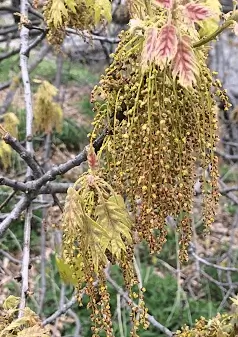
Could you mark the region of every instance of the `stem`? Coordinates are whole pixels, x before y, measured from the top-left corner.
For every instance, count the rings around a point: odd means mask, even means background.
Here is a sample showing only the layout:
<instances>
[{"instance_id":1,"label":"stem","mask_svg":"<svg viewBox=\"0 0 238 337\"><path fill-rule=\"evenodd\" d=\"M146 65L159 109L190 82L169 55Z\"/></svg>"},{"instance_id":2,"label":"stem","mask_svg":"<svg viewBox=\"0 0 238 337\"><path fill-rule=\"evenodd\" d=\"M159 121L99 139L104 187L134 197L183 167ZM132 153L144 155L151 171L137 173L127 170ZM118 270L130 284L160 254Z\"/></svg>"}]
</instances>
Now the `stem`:
<instances>
[{"instance_id":1,"label":"stem","mask_svg":"<svg viewBox=\"0 0 238 337\"><path fill-rule=\"evenodd\" d=\"M153 16L153 11L152 10L150 1L146 0L144 1L146 9L148 13L148 14L150 17Z\"/></svg>"},{"instance_id":2,"label":"stem","mask_svg":"<svg viewBox=\"0 0 238 337\"><path fill-rule=\"evenodd\" d=\"M221 26L214 32L208 36L193 44L193 47L196 48L200 47L213 40L221 33L227 28L231 25L234 24L234 20L236 22L238 22L238 11L235 11L227 21L222 24L224 25Z\"/></svg>"}]
</instances>

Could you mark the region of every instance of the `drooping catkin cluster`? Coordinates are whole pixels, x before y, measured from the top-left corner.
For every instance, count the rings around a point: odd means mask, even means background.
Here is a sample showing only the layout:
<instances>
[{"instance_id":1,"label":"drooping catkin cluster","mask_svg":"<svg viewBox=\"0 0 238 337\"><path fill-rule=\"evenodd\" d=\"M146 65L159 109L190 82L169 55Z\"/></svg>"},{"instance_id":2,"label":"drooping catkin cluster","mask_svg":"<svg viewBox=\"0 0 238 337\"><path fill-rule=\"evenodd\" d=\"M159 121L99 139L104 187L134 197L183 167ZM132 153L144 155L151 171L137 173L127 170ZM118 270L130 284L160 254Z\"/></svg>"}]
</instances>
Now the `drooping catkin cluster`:
<instances>
[{"instance_id":1,"label":"drooping catkin cluster","mask_svg":"<svg viewBox=\"0 0 238 337\"><path fill-rule=\"evenodd\" d=\"M53 101L54 97L57 95L58 89L51 84L47 81L43 81L40 85L35 95L34 114L34 124L35 132L40 132L51 133L54 129L58 132L60 132L62 127L63 113L61 107L58 103Z\"/></svg>"},{"instance_id":2,"label":"drooping catkin cluster","mask_svg":"<svg viewBox=\"0 0 238 337\"><path fill-rule=\"evenodd\" d=\"M237 318L238 308L237 295L235 298L231 298L232 302L232 307L231 305L232 310L230 314L221 314L219 313L214 317L208 320L201 316L200 319L197 319L193 327L189 327L186 325L182 327L182 329L176 332L174 336L181 337L190 337L201 336L205 337L218 336L228 336L233 337L237 336Z\"/></svg>"},{"instance_id":3,"label":"drooping catkin cluster","mask_svg":"<svg viewBox=\"0 0 238 337\"><path fill-rule=\"evenodd\" d=\"M70 0L48 0L44 7L44 14L45 20L48 26L48 32L47 36L48 40L51 44L58 45L62 43L65 36L66 31L66 27L74 29L78 31L90 30L93 26L98 24L102 19L111 20L111 4L109 0L78 0L74 1Z\"/></svg>"},{"instance_id":4,"label":"drooping catkin cluster","mask_svg":"<svg viewBox=\"0 0 238 337\"><path fill-rule=\"evenodd\" d=\"M219 81L215 81L206 64L207 50L199 40L196 24L212 16L210 9L204 4L187 1L153 1L135 0L129 2L132 19L129 30L120 34L121 41L113 56L113 61L92 93L92 100L96 114L91 142L106 125L109 130L102 147L105 166L99 170L96 156L91 146L88 155L89 171L78 179L73 188L68 190L62 226L64 247L60 270L70 275L70 279L77 287L80 293L83 283L86 283L86 292L90 298L89 307L92 307L93 332L96 337L103 328L108 336L112 336L111 317L109 299L104 271L109 262L120 265L131 299L139 297L137 307L132 308L131 315L134 323L131 335L135 336L139 323L146 325L146 311L143 301L143 290L139 289L139 295L132 291L135 280L133 266L134 244L144 240L148 242L151 252L159 252L167 238L166 217L171 216L177 219L180 242L180 260L187 260L187 250L191 237L191 214L193 205L194 185L197 178L201 178L204 203L203 210L205 227L213 221L215 209L219 196L217 183L218 179L217 160L214 151L217 139L217 123L215 94L226 101L225 93L220 88ZM134 223L128 215L122 196L125 197L130 211L134 217ZM199 165L203 168L203 174L198 177L196 173Z\"/></svg>"},{"instance_id":5,"label":"drooping catkin cluster","mask_svg":"<svg viewBox=\"0 0 238 337\"><path fill-rule=\"evenodd\" d=\"M18 136L18 127L19 123L20 123L18 118L15 114L11 112L8 112L3 115L3 121L2 125L5 130L6 131L13 137L17 138ZM0 163L1 167L5 170L8 170L12 165L12 157L13 153L12 149L4 140L0 140Z\"/></svg>"},{"instance_id":6,"label":"drooping catkin cluster","mask_svg":"<svg viewBox=\"0 0 238 337\"><path fill-rule=\"evenodd\" d=\"M211 88L216 85L206 64L207 51L202 48L193 51L196 62L196 82L188 88L181 84L181 77L175 76L169 62L162 67L151 61L148 66L142 69L142 62L145 37L144 31L151 25L151 17L137 35L133 30L121 33L121 41L115 53L113 62L101 79L99 86L95 87L92 98L95 103L95 109L96 113L94 135L109 122L112 134L106 141L106 166L109 181L116 190L128 197L132 209L136 215L136 224L134 228L141 240L145 239L149 243L151 252L159 252L166 239L166 217L171 216L178 219L178 229L180 233L180 255L182 260L187 260L187 249L191 236L191 213L193 204L194 184L197 178L195 173L198 162L206 171L210 166L210 176L208 181L203 174L204 216L204 221L207 226L214 220L215 207L218 201L218 193L217 180L218 176L217 161L214 150L217 139L217 120L214 95ZM166 20L165 12L161 10L156 18L157 29L164 27ZM192 30L191 39L197 35Z\"/></svg>"}]
</instances>

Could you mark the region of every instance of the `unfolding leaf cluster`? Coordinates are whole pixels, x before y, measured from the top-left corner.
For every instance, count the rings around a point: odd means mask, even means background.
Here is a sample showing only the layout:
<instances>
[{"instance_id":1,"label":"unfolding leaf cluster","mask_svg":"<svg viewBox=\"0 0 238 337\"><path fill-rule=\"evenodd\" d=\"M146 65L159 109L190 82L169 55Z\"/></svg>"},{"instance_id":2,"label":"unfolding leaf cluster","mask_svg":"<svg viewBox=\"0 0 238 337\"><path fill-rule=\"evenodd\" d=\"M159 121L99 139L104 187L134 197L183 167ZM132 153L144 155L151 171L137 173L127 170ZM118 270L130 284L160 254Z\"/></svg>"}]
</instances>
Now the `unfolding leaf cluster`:
<instances>
[{"instance_id":1,"label":"unfolding leaf cluster","mask_svg":"<svg viewBox=\"0 0 238 337\"><path fill-rule=\"evenodd\" d=\"M238 320L238 302L237 298L231 298L232 302L233 302L232 307L233 308L232 313L228 314L218 314L214 317L208 320L203 317L197 320L194 326L190 328L188 326L184 326L181 330L176 332L175 336L180 337L195 337L199 336L204 337L233 337L237 336L238 332L237 324Z\"/></svg>"},{"instance_id":2,"label":"unfolding leaf cluster","mask_svg":"<svg viewBox=\"0 0 238 337\"><path fill-rule=\"evenodd\" d=\"M75 262L81 273L82 280L86 275L85 270L92 270L94 275L98 275L99 269L106 266L107 262L107 252L111 254L116 260L120 261L123 252L126 252L126 245L132 242L130 230L131 228L131 220L128 214L122 197L114 192L110 185L105 182L101 177L90 173L86 173L76 182L74 187L69 188L66 200L63 220L64 240L64 252L67 257L65 261L71 264ZM80 186L78 190L76 186Z\"/></svg>"},{"instance_id":3,"label":"unfolding leaf cluster","mask_svg":"<svg viewBox=\"0 0 238 337\"><path fill-rule=\"evenodd\" d=\"M60 275L65 282L74 284L78 290L80 296L80 291L84 284L87 293L90 299L89 306L92 310L92 320L94 324L93 331L93 336L98 336L99 331L102 329L106 332L107 336L113 336L111 315L109 302L110 298L107 287L104 271L109 262L118 264L121 268L123 272L126 285L131 289L134 284L135 277L133 267L132 222L125 205L123 198L113 190L113 188L105 181L103 176L98 167L97 157L91 147L88 154L89 171L82 175L76 182L73 187L68 189L63 218L62 222L63 238L63 248L62 257L56 257ZM98 283L97 287L94 283Z\"/></svg>"},{"instance_id":4,"label":"unfolding leaf cluster","mask_svg":"<svg viewBox=\"0 0 238 337\"><path fill-rule=\"evenodd\" d=\"M111 2L108 0L48 0L44 8L44 15L49 29L48 34L48 38L49 42L57 45L61 44L65 35L65 27L72 28L82 31L83 30L88 30L99 23L101 19L111 20Z\"/></svg>"},{"instance_id":5,"label":"unfolding leaf cluster","mask_svg":"<svg viewBox=\"0 0 238 337\"><path fill-rule=\"evenodd\" d=\"M49 333L48 329L42 327L41 322L39 318L31 309L27 307L23 310L23 314L18 318L19 311L18 307L20 300L20 298L11 295L5 300L3 304L2 309L0 309L0 337L11 337L15 336L20 337L50 337L50 333Z\"/></svg>"}]
</instances>

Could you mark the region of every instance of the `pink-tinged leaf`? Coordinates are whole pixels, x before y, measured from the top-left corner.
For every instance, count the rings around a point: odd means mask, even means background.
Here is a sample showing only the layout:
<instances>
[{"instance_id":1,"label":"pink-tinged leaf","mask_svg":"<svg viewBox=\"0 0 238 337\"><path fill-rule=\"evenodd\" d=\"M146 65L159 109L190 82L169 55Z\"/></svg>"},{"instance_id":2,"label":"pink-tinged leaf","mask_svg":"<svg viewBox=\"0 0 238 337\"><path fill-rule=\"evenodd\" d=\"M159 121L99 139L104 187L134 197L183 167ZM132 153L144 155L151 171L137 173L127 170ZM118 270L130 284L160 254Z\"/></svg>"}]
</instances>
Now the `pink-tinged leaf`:
<instances>
[{"instance_id":1,"label":"pink-tinged leaf","mask_svg":"<svg viewBox=\"0 0 238 337\"><path fill-rule=\"evenodd\" d=\"M184 6L184 10L186 18L187 18L192 22L196 22L201 21L208 18L209 17L213 16L211 9L201 4L190 2Z\"/></svg>"},{"instance_id":2,"label":"pink-tinged leaf","mask_svg":"<svg viewBox=\"0 0 238 337\"><path fill-rule=\"evenodd\" d=\"M158 37L158 29L154 27L148 29L146 34L144 46L142 54L142 63L144 66L148 64L148 62L150 63L154 61L155 58L156 46L157 41Z\"/></svg>"},{"instance_id":3,"label":"pink-tinged leaf","mask_svg":"<svg viewBox=\"0 0 238 337\"><path fill-rule=\"evenodd\" d=\"M235 23L234 28L234 32L237 37L238 35L238 23Z\"/></svg>"},{"instance_id":4,"label":"pink-tinged leaf","mask_svg":"<svg viewBox=\"0 0 238 337\"><path fill-rule=\"evenodd\" d=\"M171 9L173 5L173 0L154 0L155 4L162 7L169 9Z\"/></svg>"},{"instance_id":5,"label":"pink-tinged leaf","mask_svg":"<svg viewBox=\"0 0 238 337\"><path fill-rule=\"evenodd\" d=\"M91 170L94 170L98 168L98 162L96 154L93 146L90 144L89 148L88 146L87 157L88 165Z\"/></svg>"},{"instance_id":6,"label":"pink-tinged leaf","mask_svg":"<svg viewBox=\"0 0 238 337\"><path fill-rule=\"evenodd\" d=\"M196 62L196 58L193 50L191 46L191 42L188 36L183 36L178 42L177 52L174 58L172 68L173 66L173 75L175 78L178 74L178 79L180 84L185 87L192 87L192 84L197 82L196 81L195 75L198 75L199 71Z\"/></svg>"},{"instance_id":7,"label":"pink-tinged leaf","mask_svg":"<svg viewBox=\"0 0 238 337\"><path fill-rule=\"evenodd\" d=\"M171 24L167 24L161 28L157 41L156 46L156 61L163 62L173 59L177 51L178 41L177 35L177 31L175 26Z\"/></svg>"}]
</instances>

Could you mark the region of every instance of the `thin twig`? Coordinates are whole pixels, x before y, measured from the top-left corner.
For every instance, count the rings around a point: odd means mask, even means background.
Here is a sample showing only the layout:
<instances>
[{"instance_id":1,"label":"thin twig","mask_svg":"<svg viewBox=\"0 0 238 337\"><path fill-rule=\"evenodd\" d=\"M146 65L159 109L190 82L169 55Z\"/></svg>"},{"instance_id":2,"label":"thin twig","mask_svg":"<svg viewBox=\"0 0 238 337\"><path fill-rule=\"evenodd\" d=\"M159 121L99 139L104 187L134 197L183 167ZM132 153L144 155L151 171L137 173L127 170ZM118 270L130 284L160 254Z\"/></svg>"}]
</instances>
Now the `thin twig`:
<instances>
[{"instance_id":1,"label":"thin twig","mask_svg":"<svg viewBox=\"0 0 238 337\"><path fill-rule=\"evenodd\" d=\"M12 262L17 264L21 264L23 262L13 257L7 252L1 249L0 250L0 254L1 254L7 258Z\"/></svg>"},{"instance_id":2,"label":"thin twig","mask_svg":"<svg viewBox=\"0 0 238 337\"><path fill-rule=\"evenodd\" d=\"M21 214L30 204L31 200L28 196L24 195L22 197L5 219L1 222L0 227L0 237L2 237L3 236L5 232L13 221L18 219Z\"/></svg>"},{"instance_id":3,"label":"thin twig","mask_svg":"<svg viewBox=\"0 0 238 337\"><path fill-rule=\"evenodd\" d=\"M73 337L81 337L81 325L78 315L71 309L69 309L68 312L70 316L74 319L75 323L75 329Z\"/></svg>"},{"instance_id":4,"label":"thin twig","mask_svg":"<svg viewBox=\"0 0 238 337\"><path fill-rule=\"evenodd\" d=\"M65 313L76 303L77 303L77 299L76 296L73 296L71 300L65 304L63 306L53 313L53 314L43 321L43 326L44 326L51 323L55 320L60 316Z\"/></svg>"},{"instance_id":5,"label":"thin twig","mask_svg":"<svg viewBox=\"0 0 238 337\"><path fill-rule=\"evenodd\" d=\"M61 175L67 172L71 169L83 163L87 158L87 147L85 147L83 151L74 158L61 165L54 167L43 175L43 176L38 179L34 181L30 181L26 183L28 187L32 192L24 195L9 214L0 224L0 237L2 237L5 232L8 228L12 222L12 221L17 219L20 215L30 204L32 200L34 200L39 193L40 188L48 183L48 181L54 180L58 175ZM106 128L101 135L94 141L93 145L96 152L100 149L107 134L108 134L108 130Z\"/></svg>"},{"instance_id":6,"label":"thin twig","mask_svg":"<svg viewBox=\"0 0 238 337\"><path fill-rule=\"evenodd\" d=\"M9 203L16 193L16 191L12 191L9 195L0 205L0 211ZM1 181L1 177L0 179Z\"/></svg>"},{"instance_id":7,"label":"thin twig","mask_svg":"<svg viewBox=\"0 0 238 337\"><path fill-rule=\"evenodd\" d=\"M134 303L132 301L125 291L112 279L108 273L106 273L106 276L107 280L116 290L126 301L128 303L133 303L133 306L137 307L138 306ZM173 335L172 331L171 331L160 323L152 316L148 314L147 317L148 321L155 327L157 328L167 336L170 337L174 336ZM138 309L140 310L139 307Z\"/></svg>"},{"instance_id":8,"label":"thin twig","mask_svg":"<svg viewBox=\"0 0 238 337\"><path fill-rule=\"evenodd\" d=\"M208 266L210 266L216 269L225 271L238 272L238 268L229 267L225 267L215 264L212 263L208 261L207 260L200 257L193 251L192 250L191 254L195 259L204 264Z\"/></svg>"}]
</instances>

